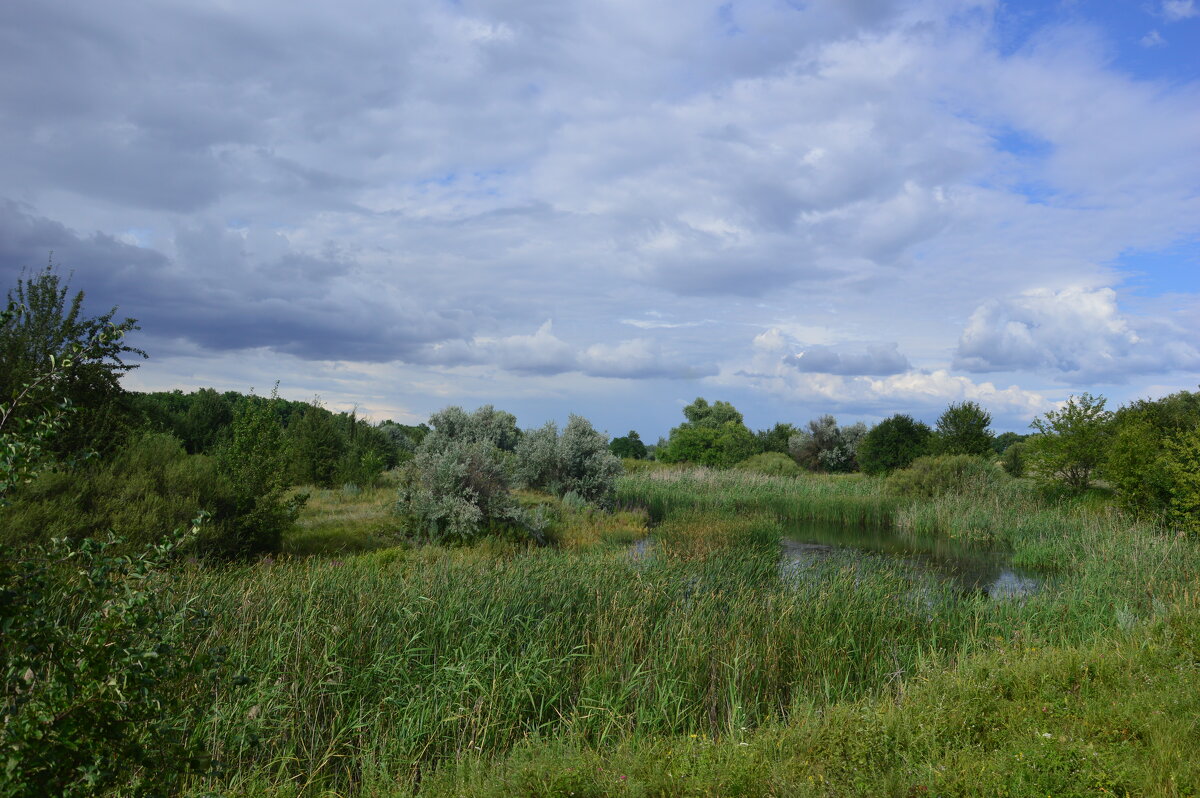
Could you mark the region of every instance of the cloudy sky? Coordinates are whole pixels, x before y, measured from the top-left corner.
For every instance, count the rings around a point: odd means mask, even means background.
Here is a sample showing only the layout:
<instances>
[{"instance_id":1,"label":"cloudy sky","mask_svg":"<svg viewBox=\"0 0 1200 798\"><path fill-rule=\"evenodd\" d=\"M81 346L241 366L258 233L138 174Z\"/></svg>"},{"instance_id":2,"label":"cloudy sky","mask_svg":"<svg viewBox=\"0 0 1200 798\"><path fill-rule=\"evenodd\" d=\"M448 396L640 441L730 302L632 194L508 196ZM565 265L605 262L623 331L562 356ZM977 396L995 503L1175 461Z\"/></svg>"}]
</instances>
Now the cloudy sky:
<instances>
[{"instance_id":1,"label":"cloudy sky","mask_svg":"<svg viewBox=\"0 0 1200 798\"><path fill-rule=\"evenodd\" d=\"M1084 389L1118 402L1196 387L1200 379L1200 5L1194 0L995 1L991 0L353 0L336 4L248 0L10 0L0 4L0 270L6 288L53 256L98 313L115 304L142 323L136 342L152 355L126 382L133 389L268 389L278 378L283 395L415 423L446 404L496 404L531 426L579 412L615 435L634 427L651 441L682 419L680 408L698 396L735 402L753 428L833 413L846 422L907 412L932 421L949 402L974 399L993 412L999 429L1025 430L1030 418Z\"/></svg>"}]
</instances>

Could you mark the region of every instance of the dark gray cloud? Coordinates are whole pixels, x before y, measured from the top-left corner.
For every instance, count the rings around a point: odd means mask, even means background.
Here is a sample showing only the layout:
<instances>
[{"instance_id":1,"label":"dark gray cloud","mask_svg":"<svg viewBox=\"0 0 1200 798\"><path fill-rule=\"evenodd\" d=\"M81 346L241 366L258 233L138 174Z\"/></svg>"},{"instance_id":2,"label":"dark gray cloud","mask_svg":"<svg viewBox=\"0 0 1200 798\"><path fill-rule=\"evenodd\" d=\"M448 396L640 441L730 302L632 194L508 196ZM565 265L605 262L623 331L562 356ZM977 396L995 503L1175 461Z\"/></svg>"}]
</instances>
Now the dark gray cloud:
<instances>
[{"instance_id":1,"label":"dark gray cloud","mask_svg":"<svg viewBox=\"0 0 1200 798\"><path fill-rule=\"evenodd\" d=\"M909 370L911 366L907 358L899 352L897 343L872 345L859 352L837 347L825 346L813 346L787 360L788 364L800 372L852 376L885 376L899 374Z\"/></svg>"},{"instance_id":2,"label":"dark gray cloud","mask_svg":"<svg viewBox=\"0 0 1200 798\"><path fill-rule=\"evenodd\" d=\"M176 238L177 255L174 259L155 250L127 243L101 232L83 237L59 223L38 217L10 201L0 204L0 273L11 286L24 270L41 268L51 252L62 273L72 272L74 287L84 289L94 307L119 305L123 314L137 318L150 335L186 339L206 349L221 351L266 347L307 359L397 360L430 343L468 335L474 326L473 313L449 306L439 307L408 297L395 287L356 283L353 277L354 264L329 253L322 257L288 251L260 260L245 251L242 238L203 227L183 232Z\"/></svg>"}]
</instances>

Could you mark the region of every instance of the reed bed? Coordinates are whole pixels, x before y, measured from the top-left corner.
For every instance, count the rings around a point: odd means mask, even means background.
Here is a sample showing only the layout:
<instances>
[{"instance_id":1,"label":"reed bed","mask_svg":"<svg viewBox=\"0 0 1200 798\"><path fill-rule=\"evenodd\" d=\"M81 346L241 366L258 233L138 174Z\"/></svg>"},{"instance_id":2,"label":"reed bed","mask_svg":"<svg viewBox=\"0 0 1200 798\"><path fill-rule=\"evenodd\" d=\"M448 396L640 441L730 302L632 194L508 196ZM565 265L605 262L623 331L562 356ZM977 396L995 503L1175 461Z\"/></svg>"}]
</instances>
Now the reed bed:
<instances>
[{"instance_id":1,"label":"reed bed","mask_svg":"<svg viewBox=\"0 0 1200 798\"><path fill-rule=\"evenodd\" d=\"M500 540L468 548L396 547L343 558L313 557L214 569L195 566L187 574L188 593L215 618L211 643L227 647L248 685L195 694L213 707L207 732L226 773L216 786L233 794L409 795L418 792L480 794L587 795L587 781L522 782L530 756L543 776L554 759L595 764L617 750L655 751L703 740L715 750L815 735L817 750L865 716L888 717L886 708L928 680L980 679L973 664L1016 651L1073 651L1164 622L1182 604L1194 606L1200 551L1193 540L1083 507L1056 507L1020 483L1002 485L1003 495L953 496L912 503L888 494L878 479L807 477L792 479L697 470L644 472L624 477L620 486L621 514L566 513L559 526L563 546L538 549ZM1040 594L1015 601L993 601L932 581L917 583L884 561L829 558L797 572L780 567L778 540L789 525L808 518L856 524L891 523L910 532L965 537L1007 545L1030 565L1055 568L1058 575ZM647 517L655 522L648 545L617 545L644 536ZM704 794L722 780L715 775L690 794ZM966 744L950 735L936 745Z\"/></svg>"},{"instance_id":2,"label":"reed bed","mask_svg":"<svg viewBox=\"0 0 1200 798\"><path fill-rule=\"evenodd\" d=\"M685 535L686 522L666 531L661 548L643 559L613 550L578 553L542 549L502 555L478 550L403 553L385 564L378 555L335 561L312 559L193 574L193 589L219 620L212 641L234 651L251 685L217 697L210 731L218 758L241 777L354 791L416 784L427 769L477 752L502 753L523 740L566 737L604 746L636 734L699 735L719 739L872 691L968 640L981 623L982 603L932 599L886 568L869 575L844 563L828 563L804 580L781 580L777 551L751 544L770 530L762 522L725 520ZM733 546L713 538L716 533L738 536L752 545Z\"/></svg>"},{"instance_id":3,"label":"reed bed","mask_svg":"<svg viewBox=\"0 0 1200 798\"><path fill-rule=\"evenodd\" d=\"M900 503L885 492L881 481L864 478L859 475L780 477L738 470L722 471L697 468L685 470L659 470L628 474L618 482L617 495L619 504L646 508L653 520L661 520L675 510L688 509L734 514L767 512L784 521L822 520L851 524L890 524Z\"/></svg>"}]
</instances>

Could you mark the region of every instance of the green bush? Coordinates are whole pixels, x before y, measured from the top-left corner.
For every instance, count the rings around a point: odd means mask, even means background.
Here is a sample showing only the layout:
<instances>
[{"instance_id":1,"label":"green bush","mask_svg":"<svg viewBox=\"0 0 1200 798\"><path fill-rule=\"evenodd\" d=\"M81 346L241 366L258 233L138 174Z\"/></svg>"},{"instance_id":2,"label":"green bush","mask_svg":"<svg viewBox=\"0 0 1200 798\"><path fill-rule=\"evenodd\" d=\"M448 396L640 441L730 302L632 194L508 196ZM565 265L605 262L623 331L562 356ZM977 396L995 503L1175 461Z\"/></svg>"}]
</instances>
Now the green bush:
<instances>
[{"instance_id":1,"label":"green bush","mask_svg":"<svg viewBox=\"0 0 1200 798\"><path fill-rule=\"evenodd\" d=\"M621 461L609 450L604 436L595 430L587 419L572 414L567 425L560 435L554 422L549 422L541 428L524 433L516 448L514 469L518 484L531 488L547 491L559 496L574 493L583 500L605 507L610 507L614 496L616 479L623 472Z\"/></svg>"},{"instance_id":2,"label":"green bush","mask_svg":"<svg viewBox=\"0 0 1200 798\"><path fill-rule=\"evenodd\" d=\"M931 444L933 453L944 455L960 454L984 456L993 453L994 435L990 429L991 415L973 400L950 404L937 421Z\"/></svg>"},{"instance_id":3,"label":"green bush","mask_svg":"<svg viewBox=\"0 0 1200 798\"><path fill-rule=\"evenodd\" d=\"M1008 478L1003 472L985 458L969 455L943 455L939 456L927 456L916 459L909 468L894 472L887 480L887 487L890 492L903 496L928 498L946 494L962 494L991 490L1001 481Z\"/></svg>"},{"instance_id":4,"label":"green bush","mask_svg":"<svg viewBox=\"0 0 1200 798\"><path fill-rule=\"evenodd\" d=\"M0 794L8 798L52 796L92 796L104 794L175 795L190 774L207 773L212 767L203 735L196 733L206 709L185 686L217 677L222 657L201 652L210 628L206 614L176 593L176 575L162 567L184 540L177 535L132 556L118 554L113 544L88 539L77 545L59 539L18 559L0 551L0 667L4 675L0 722Z\"/></svg>"},{"instance_id":5,"label":"green bush","mask_svg":"<svg viewBox=\"0 0 1200 798\"><path fill-rule=\"evenodd\" d=\"M1008 445L1001 456L1000 461L1002 467L1010 476L1021 477L1025 475L1027 468L1026 444L1022 440Z\"/></svg>"},{"instance_id":6,"label":"green bush","mask_svg":"<svg viewBox=\"0 0 1200 798\"><path fill-rule=\"evenodd\" d=\"M932 432L927 425L905 414L897 414L884 420L869 430L859 442L856 454L861 471L870 475L886 474L896 469L908 467L915 459L928 453Z\"/></svg>"},{"instance_id":7,"label":"green bush","mask_svg":"<svg viewBox=\"0 0 1200 798\"><path fill-rule=\"evenodd\" d=\"M1101 468L1102 477L1116 492L1118 501L1124 509L1133 513L1155 517L1169 514L1180 490L1172 465L1173 455L1169 450L1172 441L1179 441L1200 424L1200 394L1183 391L1157 400L1139 400L1113 413L1110 438Z\"/></svg>"},{"instance_id":8,"label":"green bush","mask_svg":"<svg viewBox=\"0 0 1200 798\"><path fill-rule=\"evenodd\" d=\"M749 458L737 464L735 468L742 470L774 476L786 476L793 477L798 476L802 473L802 469L790 456L777 452L765 452Z\"/></svg>"},{"instance_id":9,"label":"green bush","mask_svg":"<svg viewBox=\"0 0 1200 798\"><path fill-rule=\"evenodd\" d=\"M1200 532L1200 427L1167 442L1167 470L1173 482L1174 489L1169 509L1169 516L1172 522L1181 529L1194 534Z\"/></svg>"},{"instance_id":10,"label":"green bush","mask_svg":"<svg viewBox=\"0 0 1200 798\"><path fill-rule=\"evenodd\" d=\"M107 461L94 461L76 469L47 472L12 495L10 505L0 517L0 544L17 547L46 542L58 536L73 541L114 535L123 547L134 550L158 540L166 532L183 526L202 511L210 520L189 544L195 554L222 558L275 550L283 529L292 523L302 499L285 499L281 489L272 497L240 497L224 463L211 456L187 454L181 442L169 433L146 432L133 437Z\"/></svg>"},{"instance_id":11,"label":"green bush","mask_svg":"<svg viewBox=\"0 0 1200 798\"><path fill-rule=\"evenodd\" d=\"M278 551L281 546L283 533L293 524L307 496L286 497L288 460L284 445L283 427L277 412L279 401L274 389L269 400L250 395L235 412L229 442L221 449L219 458L222 470L232 484L235 512L224 534L202 540L201 547L206 553L221 557L242 557Z\"/></svg>"},{"instance_id":12,"label":"green bush","mask_svg":"<svg viewBox=\"0 0 1200 798\"><path fill-rule=\"evenodd\" d=\"M1084 393L1078 396L1071 396L1060 410L1050 411L1041 418L1034 420L1031 425L1039 433L1028 440L1026 453L1031 467L1038 479L1048 486L1060 486L1075 491L1085 491L1090 485L1093 474L1104 462L1111 438L1110 421L1112 414L1104 410L1105 398Z\"/></svg>"},{"instance_id":13,"label":"green bush","mask_svg":"<svg viewBox=\"0 0 1200 798\"><path fill-rule=\"evenodd\" d=\"M409 527L416 537L434 542L447 543L468 543L486 532L517 526L524 520L524 515L510 492L509 478L502 451L484 441L444 440L437 446L422 450L407 470L400 493L399 511L408 517Z\"/></svg>"},{"instance_id":14,"label":"green bush","mask_svg":"<svg viewBox=\"0 0 1200 798\"><path fill-rule=\"evenodd\" d=\"M170 530L184 525L202 511L211 518L201 537L205 544L228 535L237 509L232 487L213 458L202 455L187 455L180 441L167 433L144 433L133 438L108 461L91 463L85 468L46 473L13 495L11 504L0 517L0 543L16 547L45 542L57 537L75 541L114 534L124 545L136 548L152 543Z\"/></svg>"}]
</instances>

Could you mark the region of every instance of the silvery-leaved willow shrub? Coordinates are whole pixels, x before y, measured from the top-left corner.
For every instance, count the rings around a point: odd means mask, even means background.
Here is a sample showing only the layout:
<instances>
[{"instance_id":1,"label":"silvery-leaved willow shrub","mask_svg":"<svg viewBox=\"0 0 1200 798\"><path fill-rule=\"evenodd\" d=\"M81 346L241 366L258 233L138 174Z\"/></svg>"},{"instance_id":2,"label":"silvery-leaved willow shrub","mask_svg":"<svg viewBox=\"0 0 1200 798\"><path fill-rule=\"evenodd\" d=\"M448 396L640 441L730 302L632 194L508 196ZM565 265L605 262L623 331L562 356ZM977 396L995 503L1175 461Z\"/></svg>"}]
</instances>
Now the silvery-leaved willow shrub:
<instances>
[{"instance_id":1,"label":"silvery-leaved willow shrub","mask_svg":"<svg viewBox=\"0 0 1200 798\"><path fill-rule=\"evenodd\" d=\"M617 477L622 473L621 461L609 451L607 438L595 430L587 419L571 414L568 423L560 435L554 422L524 434L516 449L516 470L518 481L528 487L546 490L561 496L573 494L587 501L606 508L612 505Z\"/></svg>"},{"instance_id":2,"label":"silvery-leaved willow shrub","mask_svg":"<svg viewBox=\"0 0 1200 798\"><path fill-rule=\"evenodd\" d=\"M400 495L400 511L409 517L412 532L419 537L438 542L467 542L486 532L504 529L528 529L527 520L510 493L509 452L516 445L519 435L513 415L485 406L470 414L458 407L450 407L433 415L429 422L433 430L426 436L408 470Z\"/></svg>"}]
</instances>

